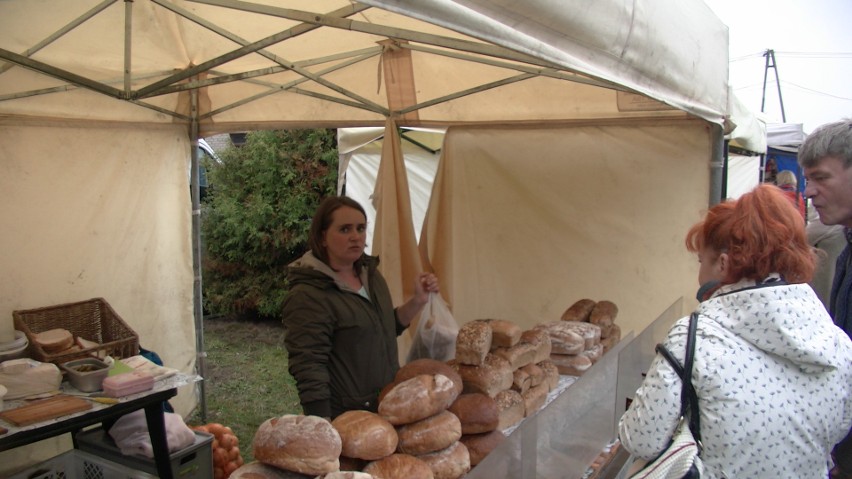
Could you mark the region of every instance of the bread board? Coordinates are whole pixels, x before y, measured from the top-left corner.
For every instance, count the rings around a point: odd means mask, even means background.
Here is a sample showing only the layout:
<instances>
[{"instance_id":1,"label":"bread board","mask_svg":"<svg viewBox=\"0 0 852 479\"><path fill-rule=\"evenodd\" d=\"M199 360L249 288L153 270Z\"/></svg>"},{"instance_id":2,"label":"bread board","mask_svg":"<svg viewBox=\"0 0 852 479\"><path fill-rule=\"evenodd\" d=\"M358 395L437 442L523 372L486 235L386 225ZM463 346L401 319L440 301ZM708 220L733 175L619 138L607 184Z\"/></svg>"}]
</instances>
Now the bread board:
<instances>
[{"instance_id":1,"label":"bread board","mask_svg":"<svg viewBox=\"0 0 852 479\"><path fill-rule=\"evenodd\" d=\"M0 418L18 427L34 424L39 422L90 409L92 408L91 402L81 398L66 396L55 396L50 398L38 400L24 406L0 412Z\"/></svg>"}]
</instances>

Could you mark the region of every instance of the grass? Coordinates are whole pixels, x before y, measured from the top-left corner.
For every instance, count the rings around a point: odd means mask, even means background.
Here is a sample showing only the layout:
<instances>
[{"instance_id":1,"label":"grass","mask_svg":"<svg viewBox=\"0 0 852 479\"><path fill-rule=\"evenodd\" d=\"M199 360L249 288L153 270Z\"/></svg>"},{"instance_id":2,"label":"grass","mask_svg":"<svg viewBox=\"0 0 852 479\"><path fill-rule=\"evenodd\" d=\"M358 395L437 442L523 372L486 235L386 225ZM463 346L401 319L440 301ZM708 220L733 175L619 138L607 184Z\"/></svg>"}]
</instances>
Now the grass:
<instances>
[{"instance_id":1,"label":"grass","mask_svg":"<svg viewBox=\"0 0 852 479\"><path fill-rule=\"evenodd\" d=\"M207 410L206 422L201 420L201 403L185 422L191 426L209 423L219 423L232 428L239 441L240 450L245 463L253 461L251 444L255 433L260 424L269 418L289 414L301 414L301 409L294 380L288 371L288 358L284 343L284 329L279 320L250 320L219 317L204 319L204 340L207 353L205 391Z\"/></svg>"}]
</instances>

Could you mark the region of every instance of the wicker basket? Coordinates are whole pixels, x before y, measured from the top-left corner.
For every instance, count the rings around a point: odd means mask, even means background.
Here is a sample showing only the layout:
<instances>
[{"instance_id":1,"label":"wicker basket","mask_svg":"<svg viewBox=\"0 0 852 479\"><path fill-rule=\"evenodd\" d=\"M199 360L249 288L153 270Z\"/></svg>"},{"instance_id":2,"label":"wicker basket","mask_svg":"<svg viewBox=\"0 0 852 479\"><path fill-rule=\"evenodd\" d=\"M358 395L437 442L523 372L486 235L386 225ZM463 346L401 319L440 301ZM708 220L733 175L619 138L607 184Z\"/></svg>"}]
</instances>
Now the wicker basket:
<instances>
[{"instance_id":1,"label":"wicker basket","mask_svg":"<svg viewBox=\"0 0 852 479\"><path fill-rule=\"evenodd\" d=\"M13 312L15 328L25 333L29 340L29 352L31 358L43 362L50 362L58 365L68 361L94 356L99 357L110 356L116 359L130 357L139 354L139 337L119 316L103 298L94 298L89 300L28 310L17 310ZM64 351L48 354L35 340L35 334L56 328L66 329L75 337L79 337L99 343L98 347L87 348L74 351Z\"/></svg>"}]
</instances>

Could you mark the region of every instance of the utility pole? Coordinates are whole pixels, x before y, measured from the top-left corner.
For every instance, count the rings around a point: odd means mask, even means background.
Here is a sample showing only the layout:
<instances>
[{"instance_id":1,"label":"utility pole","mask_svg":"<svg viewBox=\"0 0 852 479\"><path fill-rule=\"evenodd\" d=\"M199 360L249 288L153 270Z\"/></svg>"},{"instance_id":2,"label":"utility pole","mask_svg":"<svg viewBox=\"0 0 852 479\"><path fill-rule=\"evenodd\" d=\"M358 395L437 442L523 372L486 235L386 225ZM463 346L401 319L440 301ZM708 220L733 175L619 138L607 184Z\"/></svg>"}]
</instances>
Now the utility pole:
<instances>
[{"instance_id":1,"label":"utility pole","mask_svg":"<svg viewBox=\"0 0 852 479\"><path fill-rule=\"evenodd\" d=\"M766 58L765 65L763 88L763 94L760 112L765 112L765 103L767 80L768 72L771 67L774 70L778 94L781 110L782 122L786 123L786 119L781 91L781 87L777 67L774 51L775 50L769 49L764 52L763 56Z\"/></svg>"}]
</instances>

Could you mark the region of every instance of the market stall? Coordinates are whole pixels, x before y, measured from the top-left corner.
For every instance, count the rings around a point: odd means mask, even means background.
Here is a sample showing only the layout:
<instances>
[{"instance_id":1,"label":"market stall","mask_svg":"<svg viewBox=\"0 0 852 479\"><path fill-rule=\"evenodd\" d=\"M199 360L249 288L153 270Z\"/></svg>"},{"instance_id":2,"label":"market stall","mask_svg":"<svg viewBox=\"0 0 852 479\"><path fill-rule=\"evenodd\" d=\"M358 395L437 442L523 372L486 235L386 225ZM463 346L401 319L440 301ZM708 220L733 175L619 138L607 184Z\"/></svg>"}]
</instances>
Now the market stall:
<instances>
[{"instance_id":1,"label":"market stall","mask_svg":"<svg viewBox=\"0 0 852 479\"><path fill-rule=\"evenodd\" d=\"M0 183L11 199L0 207L7 228L0 237L5 275L0 281L0 314L11 319L11 311L105 296L140 336L140 344L161 354L166 364L190 374L203 360L198 242L197 167L188 190L186 173L196 139L216 133L270 128L379 126L393 139L398 126L446 127L451 156L439 173L442 194L432 196L425 258L442 276L462 322L498 309L524 322L551 314L579 295L612 296L621 301L630 327L641 330L667 303L689 290L694 263L680 248L680 236L702 206L719 199L722 134L728 129L727 30L702 2L666 2L641 6L616 0L589 5L560 2L362 2L102 1L11 0L0 4L0 140L4 170ZM394 162L402 162L397 140L389 143L377 216L382 227L373 241L395 295L402 296L409 278L421 265L406 182ZM504 258L523 259L531 250L556 246L557 257L536 281L542 287L532 296L507 303L509 290L525 295L535 288L511 269L494 272L469 265L501 264ZM486 204L499 188L509 194L500 201L529 194L543 177L550 188L527 198L530 210L515 210L497 222L464 205ZM489 242L518 224L518 214L535 244L509 237L498 257L461 236L493 228ZM64 444L42 442L37 449L2 453L9 468L46 457ZM175 400L179 412L188 412L203 396L185 387ZM468 155L492 183L472 183L463 166ZM489 125L506 134L503 150L489 148ZM465 218L486 221L487 229L459 229ZM13 338L11 320L0 322L0 340ZM578 187L556 199L559 178ZM546 256L537 250L522 267L532 269ZM662 266L649 266L658 260L670 266L675 280Z\"/></svg>"}]
</instances>

